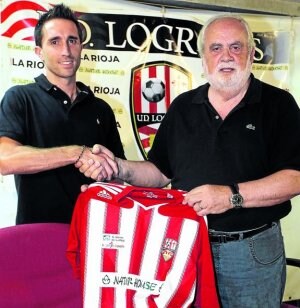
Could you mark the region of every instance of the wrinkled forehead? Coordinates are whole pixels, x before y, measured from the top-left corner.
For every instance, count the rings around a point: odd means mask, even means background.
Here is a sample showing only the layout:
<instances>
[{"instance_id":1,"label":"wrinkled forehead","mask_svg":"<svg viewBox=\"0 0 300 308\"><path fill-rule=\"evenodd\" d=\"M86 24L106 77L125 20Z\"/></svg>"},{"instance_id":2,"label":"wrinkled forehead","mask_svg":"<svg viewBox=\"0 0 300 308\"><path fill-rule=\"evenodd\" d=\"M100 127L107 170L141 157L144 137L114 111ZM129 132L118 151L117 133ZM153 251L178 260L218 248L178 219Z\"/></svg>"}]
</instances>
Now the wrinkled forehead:
<instances>
[{"instance_id":1,"label":"wrinkled forehead","mask_svg":"<svg viewBox=\"0 0 300 308\"><path fill-rule=\"evenodd\" d=\"M206 29L204 36L204 40L205 44L210 44L214 43L223 44L227 44L225 45L232 44L238 42L242 44L246 44L248 40L248 36L247 31L244 25L238 20L231 18L223 18L225 19L217 20L213 21Z\"/></svg>"},{"instance_id":2,"label":"wrinkled forehead","mask_svg":"<svg viewBox=\"0 0 300 308\"><path fill-rule=\"evenodd\" d=\"M244 31L246 31L245 26L242 22L242 21L236 18L228 16L229 17L224 17L222 18L213 20L207 27L207 29L218 26L224 27L224 30L226 30L225 26L235 27L239 28Z\"/></svg>"}]
</instances>

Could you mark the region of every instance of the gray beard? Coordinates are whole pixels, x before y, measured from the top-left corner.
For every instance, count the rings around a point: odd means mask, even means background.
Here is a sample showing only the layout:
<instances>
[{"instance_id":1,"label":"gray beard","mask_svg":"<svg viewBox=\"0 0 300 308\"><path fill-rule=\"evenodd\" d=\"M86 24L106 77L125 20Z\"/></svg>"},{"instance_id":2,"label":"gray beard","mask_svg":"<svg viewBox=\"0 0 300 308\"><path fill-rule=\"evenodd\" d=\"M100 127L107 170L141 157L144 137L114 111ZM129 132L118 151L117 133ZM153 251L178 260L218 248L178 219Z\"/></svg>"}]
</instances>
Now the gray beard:
<instances>
[{"instance_id":1,"label":"gray beard","mask_svg":"<svg viewBox=\"0 0 300 308\"><path fill-rule=\"evenodd\" d=\"M246 66L244 70L239 70L230 78L225 79L215 77L214 73L210 74L208 73L207 66L205 60L203 60L203 66L204 74L207 80L210 85L214 90L221 91L227 93L235 93L242 89L247 82L251 73L251 70L252 64L249 57Z\"/></svg>"}]
</instances>

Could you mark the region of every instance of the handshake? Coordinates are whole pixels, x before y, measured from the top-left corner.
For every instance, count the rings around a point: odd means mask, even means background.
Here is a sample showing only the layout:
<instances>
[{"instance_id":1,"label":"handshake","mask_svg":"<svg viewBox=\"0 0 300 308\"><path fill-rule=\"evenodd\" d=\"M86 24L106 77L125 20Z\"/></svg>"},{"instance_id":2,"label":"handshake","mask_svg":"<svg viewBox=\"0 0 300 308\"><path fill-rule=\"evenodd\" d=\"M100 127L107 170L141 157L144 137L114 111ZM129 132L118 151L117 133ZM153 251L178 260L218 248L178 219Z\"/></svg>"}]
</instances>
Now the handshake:
<instances>
[{"instance_id":1,"label":"handshake","mask_svg":"<svg viewBox=\"0 0 300 308\"><path fill-rule=\"evenodd\" d=\"M132 161L116 157L112 152L102 145L96 144L91 148L84 146L80 148L76 147L76 155L73 159L76 168L87 177L97 181L108 181L115 180L118 182L125 182L131 185L149 187L165 187L170 184L171 180L164 175L152 162L146 160L136 161Z\"/></svg>"},{"instance_id":2,"label":"handshake","mask_svg":"<svg viewBox=\"0 0 300 308\"><path fill-rule=\"evenodd\" d=\"M91 149L83 145L77 160L76 159L75 166L77 169L87 177L91 178L97 181L101 181L110 180L118 178L119 173L119 169L118 162L119 158L116 158L112 152L105 147L96 143Z\"/></svg>"}]
</instances>

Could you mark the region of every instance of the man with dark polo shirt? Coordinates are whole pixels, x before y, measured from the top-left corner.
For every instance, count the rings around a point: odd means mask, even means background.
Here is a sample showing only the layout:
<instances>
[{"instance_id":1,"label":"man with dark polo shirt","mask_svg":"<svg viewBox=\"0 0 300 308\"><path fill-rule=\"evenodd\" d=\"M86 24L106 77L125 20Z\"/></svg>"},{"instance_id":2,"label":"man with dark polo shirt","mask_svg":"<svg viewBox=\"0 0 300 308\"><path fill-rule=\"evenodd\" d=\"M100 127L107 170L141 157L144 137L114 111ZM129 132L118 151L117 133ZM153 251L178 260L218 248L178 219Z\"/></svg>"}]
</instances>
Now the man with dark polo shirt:
<instances>
[{"instance_id":1,"label":"man with dark polo shirt","mask_svg":"<svg viewBox=\"0 0 300 308\"><path fill-rule=\"evenodd\" d=\"M18 196L18 202L16 224L44 222L52 222L69 223L71 218L76 199L80 191L80 186L90 181L74 167L76 161L92 162L98 165L107 163L102 158L92 154L90 148L97 143L102 143L115 154L125 158L113 111L107 103L100 99L95 97L90 88L80 82L76 82L76 72L80 64L80 59L82 48L82 33L78 21L72 11L67 7L61 4L56 6L41 16L35 29L36 53L45 64L45 73L36 78L34 83L10 88L5 94L0 105L0 174L15 174L15 179ZM108 176L103 168L104 176Z\"/></svg>"},{"instance_id":2,"label":"man with dark polo shirt","mask_svg":"<svg viewBox=\"0 0 300 308\"><path fill-rule=\"evenodd\" d=\"M172 103L159 128L147 161L134 162L116 158L112 167L119 169L115 176L131 184L142 186L163 187L171 183L172 188L188 190L184 202L194 208L198 215L207 215L217 281L222 308L280 307L285 283L285 260L284 247L279 221L291 211L290 199L300 193L300 112L297 103L289 93L255 79L251 72L255 48L253 37L248 25L243 19L234 15L219 15L206 23L200 32L198 46L203 62L203 67L208 83L178 96ZM95 164L91 166L80 162L76 165L85 175L100 180L104 179ZM101 144L93 147L93 153L101 154L105 149Z\"/></svg>"}]
</instances>

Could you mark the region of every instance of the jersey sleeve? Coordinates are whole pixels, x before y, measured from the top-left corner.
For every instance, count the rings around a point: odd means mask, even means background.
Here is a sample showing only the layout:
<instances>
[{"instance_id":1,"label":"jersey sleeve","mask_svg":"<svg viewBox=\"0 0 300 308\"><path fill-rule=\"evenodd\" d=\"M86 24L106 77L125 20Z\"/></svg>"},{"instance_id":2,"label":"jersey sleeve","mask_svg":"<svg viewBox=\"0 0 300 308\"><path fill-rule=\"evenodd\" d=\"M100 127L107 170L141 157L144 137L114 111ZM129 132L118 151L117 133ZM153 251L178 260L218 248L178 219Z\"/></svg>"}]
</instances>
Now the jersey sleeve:
<instances>
[{"instance_id":1,"label":"jersey sleeve","mask_svg":"<svg viewBox=\"0 0 300 308\"><path fill-rule=\"evenodd\" d=\"M80 249L83 247L84 243L82 243L82 237L85 223L85 206L87 206L86 199L86 193L81 193L78 198L75 205L71 222L67 245L66 255L67 259L70 264L72 268L73 272L75 278L82 278L82 273L81 269L83 265L83 260L80 259Z\"/></svg>"}]
</instances>

